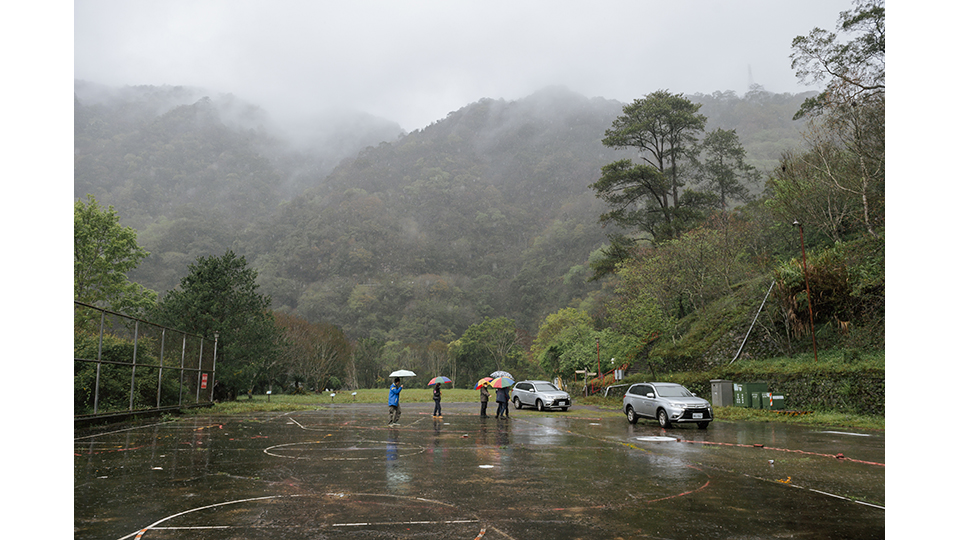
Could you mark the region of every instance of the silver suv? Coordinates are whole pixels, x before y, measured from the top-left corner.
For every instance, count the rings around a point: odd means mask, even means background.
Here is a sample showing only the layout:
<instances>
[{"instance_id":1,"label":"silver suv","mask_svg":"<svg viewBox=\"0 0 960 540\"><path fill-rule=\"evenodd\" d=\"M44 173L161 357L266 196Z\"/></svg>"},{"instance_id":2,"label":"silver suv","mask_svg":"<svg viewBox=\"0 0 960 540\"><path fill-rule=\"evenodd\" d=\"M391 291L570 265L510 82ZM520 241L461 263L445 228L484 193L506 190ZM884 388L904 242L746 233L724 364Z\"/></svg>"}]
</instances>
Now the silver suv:
<instances>
[{"instance_id":1,"label":"silver suv","mask_svg":"<svg viewBox=\"0 0 960 540\"><path fill-rule=\"evenodd\" d=\"M535 380L526 380L514 384L511 393L515 408L520 409L525 405L536 408L541 411L556 408L566 411L571 404L571 399L568 393L560 390L550 382Z\"/></svg>"},{"instance_id":2,"label":"silver suv","mask_svg":"<svg viewBox=\"0 0 960 540\"><path fill-rule=\"evenodd\" d=\"M668 428L673 423L696 423L699 429L706 429L713 417L713 413L711 405L707 400L700 398L681 385L673 383L658 383L639 383L631 385L624 395L622 408L630 424L635 424L639 418L647 418L656 419L662 428Z\"/></svg>"}]
</instances>

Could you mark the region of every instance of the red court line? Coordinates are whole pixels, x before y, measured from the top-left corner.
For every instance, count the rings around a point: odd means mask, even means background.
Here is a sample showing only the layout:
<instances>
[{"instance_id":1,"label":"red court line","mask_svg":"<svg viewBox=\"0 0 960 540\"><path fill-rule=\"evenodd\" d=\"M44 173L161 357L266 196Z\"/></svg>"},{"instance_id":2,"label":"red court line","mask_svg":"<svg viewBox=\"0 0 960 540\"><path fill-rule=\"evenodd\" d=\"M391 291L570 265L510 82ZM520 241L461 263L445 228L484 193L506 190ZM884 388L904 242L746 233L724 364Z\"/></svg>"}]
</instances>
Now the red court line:
<instances>
[{"instance_id":1,"label":"red court line","mask_svg":"<svg viewBox=\"0 0 960 540\"><path fill-rule=\"evenodd\" d=\"M846 457L841 454L826 454L799 450L779 448L767 447L763 445L753 444L725 443L721 442L682 440L680 442L695 444L726 446L749 448L757 448L785 452L797 453L837 459L843 461L848 461L885 467L885 463L880 463L861 460Z\"/></svg>"}]
</instances>

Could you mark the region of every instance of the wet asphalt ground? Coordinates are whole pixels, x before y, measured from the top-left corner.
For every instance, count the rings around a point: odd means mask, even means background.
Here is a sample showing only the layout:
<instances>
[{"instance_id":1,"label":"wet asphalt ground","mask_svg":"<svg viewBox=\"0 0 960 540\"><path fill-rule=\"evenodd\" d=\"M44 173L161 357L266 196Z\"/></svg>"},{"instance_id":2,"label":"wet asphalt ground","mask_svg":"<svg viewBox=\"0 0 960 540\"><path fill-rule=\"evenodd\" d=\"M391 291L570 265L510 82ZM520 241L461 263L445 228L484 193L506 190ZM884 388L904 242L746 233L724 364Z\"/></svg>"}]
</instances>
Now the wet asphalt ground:
<instances>
[{"instance_id":1,"label":"wet asphalt ground","mask_svg":"<svg viewBox=\"0 0 960 540\"><path fill-rule=\"evenodd\" d=\"M885 530L884 434L780 424L714 422L705 431L686 425L664 430L651 420L630 425L624 417L575 406L566 412L540 412L510 408L510 419L480 418L478 404L443 404L443 418L430 417L434 404L403 404L400 427L388 427L386 405L322 405L322 410L215 417L191 417L75 432L74 531L75 539L384 539L417 538L463 539L690 538L883 538Z\"/></svg>"}]
</instances>

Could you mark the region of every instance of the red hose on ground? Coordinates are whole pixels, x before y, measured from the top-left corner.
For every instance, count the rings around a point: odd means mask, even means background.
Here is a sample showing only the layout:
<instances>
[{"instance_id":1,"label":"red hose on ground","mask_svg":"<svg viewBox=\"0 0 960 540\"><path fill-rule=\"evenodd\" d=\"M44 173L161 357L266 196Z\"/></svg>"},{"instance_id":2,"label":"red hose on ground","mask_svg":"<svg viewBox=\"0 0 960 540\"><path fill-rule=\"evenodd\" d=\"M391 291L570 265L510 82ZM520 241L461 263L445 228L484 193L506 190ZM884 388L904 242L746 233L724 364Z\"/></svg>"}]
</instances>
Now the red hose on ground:
<instances>
[{"instance_id":1,"label":"red hose on ground","mask_svg":"<svg viewBox=\"0 0 960 540\"><path fill-rule=\"evenodd\" d=\"M806 451L779 448L767 447L761 444L754 444L752 445L744 444L685 440L679 440L683 442L694 444L733 446L737 447L752 448L761 448L778 451L804 454L825 457L871 465L885 467L885 463L879 463L844 457L842 453L833 455Z\"/></svg>"}]
</instances>

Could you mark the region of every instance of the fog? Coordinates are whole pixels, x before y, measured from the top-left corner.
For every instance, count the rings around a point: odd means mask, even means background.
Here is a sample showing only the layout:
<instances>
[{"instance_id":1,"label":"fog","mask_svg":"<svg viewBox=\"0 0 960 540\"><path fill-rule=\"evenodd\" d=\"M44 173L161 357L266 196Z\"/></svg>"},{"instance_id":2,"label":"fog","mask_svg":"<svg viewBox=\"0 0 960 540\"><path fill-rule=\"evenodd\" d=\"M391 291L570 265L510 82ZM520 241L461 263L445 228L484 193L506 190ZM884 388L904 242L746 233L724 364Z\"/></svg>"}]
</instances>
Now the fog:
<instances>
[{"instance_id":1,"label":"fog","mask_svg":"<svg viewBox=\"0 0 960 540\"><path fill-rule=\"evenodd\" d=\"M549 85L560 85L587 96L629 101L661 88L688 94L730 90L743 94L753 82L772 92L802 92L813 88L800 85L789 65L791 39L818 26L833 31L840 12L851 8L850 0L812 0L804 2L771 2L767 0L673 1L470 1L369 1L363 2L228 0L78 0L74 5L74 77L103 85L185 85L231 94L260 106L277 119L298 119L329 111L362 111L397 123L406 131L419 129L480 98L516 100Z\"/></svg>"}]
</instances>

